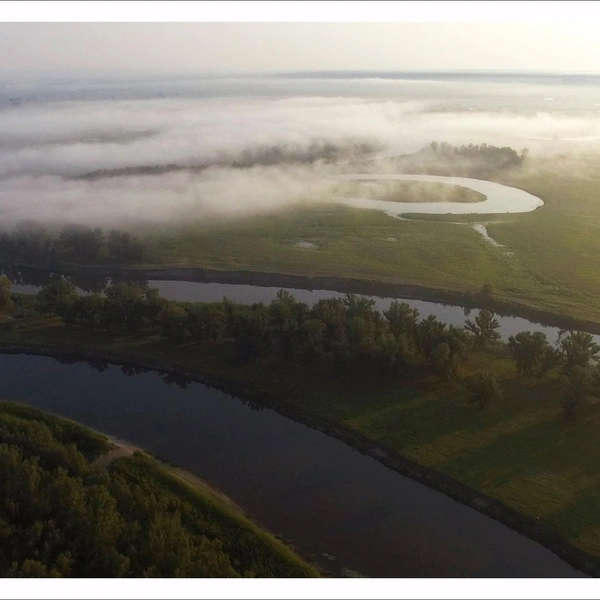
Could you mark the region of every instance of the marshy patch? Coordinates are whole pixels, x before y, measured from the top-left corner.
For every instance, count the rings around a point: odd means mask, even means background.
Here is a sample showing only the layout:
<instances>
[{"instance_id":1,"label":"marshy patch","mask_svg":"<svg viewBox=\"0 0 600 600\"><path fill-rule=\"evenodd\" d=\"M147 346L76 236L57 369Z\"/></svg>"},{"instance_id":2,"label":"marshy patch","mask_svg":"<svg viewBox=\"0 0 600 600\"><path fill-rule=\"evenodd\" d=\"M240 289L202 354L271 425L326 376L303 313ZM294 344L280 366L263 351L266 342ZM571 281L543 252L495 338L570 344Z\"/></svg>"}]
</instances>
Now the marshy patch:
<instances>
[{"instance_id":1,"label":"marshy patch","mask_svg":"<svg viewBox=\"0 0 600 600\"><path fill-rule=\"evenodd\" d=\"M299 248L310 249L316 249L318 248L317 244L314 243L309 241L303 240L302 240L295 243L294 246Z\"/></svg>"}]
</instances>

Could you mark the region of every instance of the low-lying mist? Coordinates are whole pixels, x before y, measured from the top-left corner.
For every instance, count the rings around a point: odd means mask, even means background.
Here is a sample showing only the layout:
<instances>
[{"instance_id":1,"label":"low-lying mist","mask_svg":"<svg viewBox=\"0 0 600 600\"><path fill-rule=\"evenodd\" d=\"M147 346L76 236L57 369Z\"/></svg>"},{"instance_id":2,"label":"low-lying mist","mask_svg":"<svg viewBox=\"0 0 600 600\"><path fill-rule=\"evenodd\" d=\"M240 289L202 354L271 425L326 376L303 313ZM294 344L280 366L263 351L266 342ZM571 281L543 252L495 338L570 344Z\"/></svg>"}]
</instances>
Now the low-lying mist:
<instances>
[{"instance_id":1,"label":"low-lying mist","mask_svg":"<svg viewBox=\"0 0 600 600\"><path fill-rule=\"evenodd\" d=\"M374 172L390 168L390 163L366 163L363 159L413 153L437 140L454 144L483 143L530 150L530 156L550 156L589 149L600 136L600 120L595 112L572 114L558 110L521 114L492 106L487 110L452 110L438 98L425 99L349 97L257 97L167 98L22 103L0 109L0 224L9 225L21 219L106 225L141 222L169 223L221 216L238 216L285 206L302 199L325 197L336 174L357 170Z\"/></svg>"}]
</instances>

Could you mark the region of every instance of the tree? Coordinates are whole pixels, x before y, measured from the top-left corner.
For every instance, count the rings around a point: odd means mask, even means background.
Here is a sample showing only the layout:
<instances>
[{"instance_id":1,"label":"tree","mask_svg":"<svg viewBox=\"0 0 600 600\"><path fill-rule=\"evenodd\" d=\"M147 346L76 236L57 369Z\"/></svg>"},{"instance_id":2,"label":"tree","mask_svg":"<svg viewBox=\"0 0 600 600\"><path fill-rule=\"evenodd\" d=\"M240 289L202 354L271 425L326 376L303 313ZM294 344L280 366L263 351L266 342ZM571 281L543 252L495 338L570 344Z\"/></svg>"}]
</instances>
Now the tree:
<instances>
[{"instance_id":1,"label":"tree","mask_svg":"<svg viewBox=\"0 0 600 600\"><path fill-rule=\"evenodd\" d=\"M186 327L188 315L185 309L181 306L174 302L167 302L157 316L157 322L161 335L171 342L176 343L182 342L189 335Z\"/></svg>"},{"instance_id":2,"label":"tree","mask_svg":"<svg viewBox=\"0 0 600 600\"><path fill-rule=\"evenodd\" d=\"M571 416L575 414L585 401L589 383L588 374L586 368L579 365L574 365L567 373L564 377L566 381L566 386L560 401L561 406L567 415Z\"/></svg>"},{"instance_id":3,"label":"tree","mask_svg":"<svg viewBox=\"0 0 600 600\"><path fill-rule=\"evenodd\" d=\"M12 283L5 274L0 277L0 310L7 312L11 310L13 306L13 302L11 296Z\"/></svg>"},{"instance_id":4,"label":"tree","mask_svg":"<svg viewBox=\"0 0 600 600\"><path fill-rule=\"evenodd\" d=\"M102 322L105 309L105 298L99 294L89 294L89 295L78 297L73 304L73 308L75 315L75 320L84 324L88 327L92 329L97 326Z\"/></svg>"},{"instance_id":5,"label":"tree","mask_svg":"<svg viewBox=\"0 0 600 600\"><path fill-rule=\"evenodd\" d=\"M305 359L310 362L319 356L324 352L323 344L326 332L326 325L318 319L312 318L308 318L301 323L299 333L301 345Z\"/></svg>"},{"instance_id":6,"label":"tree","mask_svg":"<svg viewBox=\"0 0 600 600\"><path fill-rule=\"evenodd\" d=\"M470 404L478 404L481 409L491 401L502 399L502 394L497 382L496 378L492 373L479 371L464 381L468 392L467 401Z\"/></svg>"},{"instance_id":7,"label":"tree","mask_svg":"<svg viewBox=\"0 0 600 600\"><path fill-rule=\"evenodd\" d=\"M597 359L600 352L600 345L595 343L592 335L586 332L572 331L567 335L564 334L567 332L561 331L559 335L558 346L563 358L565 372L570 372L574 367L578 366L583 368L587 367L591 360Z\"/></svg>"},{"instance_id":8,"label":"tree","mask_svg":"<svg viewBox=\"0 0 600 600\"><path fill-rule=\"evenodd\" d=\"M377 321L380 317L379 313L375 310L375 300L360 296L353 293L347 293L343 301L347 309L347 314L349 319L356 317L362 318L369 321Z\"/></svg>"},{"instance_id":9,"label":"tree","mask_svg":"<svg viewBox=\"0 0 600 600\"><path fill-rule=\"evenodd\" d=\"M163 306L165 301L160 298L157 291L148 289L146 284L130 284L123 281L112 285L106 289L105 320L105 325L109 328L132 331L139 330L143 323L154 322Z\"/></svg>"},{"instance_id":10,"label":"tree","mask_svg":"<svg viewBox=\"0 0 600 600\"><path fill-rule=\"evenodd\" d=\"M545 334L541 332L537 332L525 331L509 337L508 344L510 350L515 360L517 369L523 376L532 375L536 375L540 378L557 365L560 360L560 354L554 349L550 345Z\"/></svg>"},{"instance_id":11,"label":"tree","mask_svg":"<svg viewBox=\"0 0 600 600\"><path fill-rule=\"evenodd\" d=\"M187 328L193 341L201 342L204 341L210 341L214 342L219 340L224 336L226 328L226 316L225 309L222 303L193 303L187 307Z\"/></svg>"},{"instance_id":12,"label":"tree","mask_svg":"<svg viewBox=\"0 0 600 600\"><path fill-rule=\"evenodd\" d=\"M474 322L468 319L466 320L464 329L474 334L478 345L483 346L487 343L497 341L502 336L495 330L499 328L499 323L494 314L488 310L482 309L476 317Z\"/></svg>"},{"instance_id":13,"label":"tree","mask_svg":"<svg viewBox=\"0 0 600 600\"><path fill-rule=\"evenodd\" d=\"M76 288L71 282L64 278L60 277L53 280L41 288L37 295L37 307L40 312L64 316L73 304L77 297Z\"/></svg>"},{"instance_id":14,"label":"tree","mask_svg":"<svg viewBox=\"0 0 600 600\"><path fill-rule=\"evenodd\" d=\"M48 262L54 258L54 242L46 227L33 220L24 220L18 222L8 244L10 252L9 253L26 262L31 263Z\"/></svg>"},{"instance_id":15,"label":"tree","mask_svg":"<svg viewBox=\"0 0 600 600\"><path fill-rule=\"evenodd\" d=\"M100 228L93 229L87 226L81 225L66 225L61 232L59 239L59 244L62 251L67 259L77 262L92 263L98 259L102 251L104 244L104 234Z\"/></svg>"},{"instance_id":16,"label":"tree","mask_svg":"<svg viewBox=\"0 0 600 600\"><path fill-rule=\"evenodd\" d=\"M383 372L397 372L405 368L410 361L413 355L410 341L407 335L402 335L396 336L391 333L382 333L377 338L375 344L375 351L376 363L381 366Z\"/></svg>"},{"instance_id":17,"label":"tree","mask_svg":"<svg viewBox=\"0 0 600 600\"><path fill-rule=\"evenodd\" d=\"M429 359L431 355L440 342L443 341L446 333L446 324L437 320L437 316L431 315L424 319L417 325L415 335L419 351L423 353L425 357Z\"/></svg>"},{"instance_id":18,"label":"tree","mask_svg":"<svg viewBox=\"0 0 600 600\"><path fill-rule=\"evenodd\" d=\"M391 302L387 311L383 313L388 323L390 332L396 336L407 334L412 337L415 333L416 324L419 314L418 309L413 309L406 303L401 303L395 300Z\"/></svg>"},{"instance_id":19,"label":"tree","mask_svg":"<svg viewBox=\"0 0 600 600\"><path fill-rule=\"evenodd\" d=\"M443 383L451 383L457 379L459 362L457 356L452 354L450 347L447 343L441 343L432 351L430 362L435 372Z\"/></svg>"},{"instance_id":20,"label":"tree","mask_svg":"<svg viewBox=\"0 0 600 600\"><path fill-rule=\"evenodd\" d=\"M310 317L322 322L326 328L326 332L323 340L327 350L334 348L337 345L345 343L346 339L347 307L343 299L337 298L332 298L328 299L322 299L313 305Z\"/></svg>"},{"instance_id":21,"label":"tree","mask_svg":"<svg viewBox=\"0 0 600 600\"><path fill-rule=\"evenodd\" d=\"M537 378L541 380L548 372L558 367L561 362L561 357L560 352L556 349L549 346L542 351L542 356L536 371Z\"/></svg>"},{"instance_id":22,"label":"tree","mask_svg":"<svg viewBox=\"0 0 600 600\"><path fill-rule=\"evenodd\" d=\"M144 252L144 248L141 242L134 236L128 232L123 232L114 230L109 233L107 242L108 254L112 257L121 262L129 263L138 262L143 259Z\"/></svg>"},{"instance_id":23,"label":"tree","mask_svg":"<svg viewBox=\"0 0 600 600\"><path fill-rule=\"evenodd\" d=\"M480 295L482 299L487 300L491 300L493 297L493 286L489 283L485 283L482 287L480 291Z\"/></svg>"},{"instance_id":24,"label":"tree","mask_svg":"<svg viewBox=\"0 0 600 600\"><path fill-rule=\"evenodd\" d=\"M290 359L299 338L299 319L303 319L308 311L308 306L297 302L292 294L285 290L278 290L276 298L269 306L269 317L272 330L278 340L284 358Z\"/></svg>"},{"instance_id":25,"label":"tree","mask_svg":"<svg viewBox=\"0 0 600 600\"><path fill-rule=\"evenodd\" d=\"M236 357L240 362L245 362L263 353L269 342L269 314L268 309L263 303L258 303L251 306L239 306L233 316L233 320L231 333L234 339L234 345L236 352Z\"/></svg>"}]
</instances>

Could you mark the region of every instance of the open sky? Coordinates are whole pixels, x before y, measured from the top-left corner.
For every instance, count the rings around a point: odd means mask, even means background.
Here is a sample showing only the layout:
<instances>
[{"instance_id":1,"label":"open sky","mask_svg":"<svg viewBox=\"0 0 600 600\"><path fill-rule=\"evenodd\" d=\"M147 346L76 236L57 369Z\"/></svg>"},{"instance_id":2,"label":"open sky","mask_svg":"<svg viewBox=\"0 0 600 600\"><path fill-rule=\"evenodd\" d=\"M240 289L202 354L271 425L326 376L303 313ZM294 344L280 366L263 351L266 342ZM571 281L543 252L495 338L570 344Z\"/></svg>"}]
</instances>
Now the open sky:
<instances>
[{"instance_id":1,"label":"open sky","mask_svg":"<svg viewBox=\"0 0 600 600\"><path fill-rule=\"evenodd\" d=\"M234 2L204 3L165 3L157 2L113 3L73 3L75 7L64 8L64 3L17 3L6 2L2 5L17 5L14 11L4 11L0 25L0 71L32 72L37 71L71 72L135 71L180 73L321 70L527 70L600 72L600 7L597 2L476 2L392 2L383 4L375 2L308 2L238 3ZM97 22L5 22L30 20L29 14L42 21L88 20ZM158 22L98 22L103 21L137 21L143 18ZM296 22L260 22L274 20ZM234 20L246 22L213 22Z\"/></svg>"}]
</instances>

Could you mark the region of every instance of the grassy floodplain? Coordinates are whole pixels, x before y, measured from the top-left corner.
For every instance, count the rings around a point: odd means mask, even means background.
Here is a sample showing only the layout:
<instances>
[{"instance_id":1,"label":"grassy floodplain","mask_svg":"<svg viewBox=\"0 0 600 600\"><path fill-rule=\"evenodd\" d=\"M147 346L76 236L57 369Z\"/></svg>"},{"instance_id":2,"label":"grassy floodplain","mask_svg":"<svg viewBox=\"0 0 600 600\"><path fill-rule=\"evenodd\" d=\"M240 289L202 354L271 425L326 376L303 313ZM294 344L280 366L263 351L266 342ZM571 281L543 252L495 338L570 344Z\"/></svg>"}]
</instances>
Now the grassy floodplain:
<instances>
[{"instance_id":1,"label":"grassy floodplain","mask_svg":"<svg viewBox=\"0 0 600 600\"><path fill-rule=\"evenodd\" d=\"M530 159L522 169L512 169L492 178L499 183L520 188L542 198L545 205L531 213L516 215L432 215L422 219L397 220L377 211L357 209L325 202L305 202L279 211L219 221L207 220L169 229L145 229L137 232L148 246L147 263L157 266L191 266L225 270L244 270L314 276L331 276L419 285L458 292L477 292L485 283L492 283L496 298L589 321L600 322L598 291L600 284L600 180L597 175L598 157L591 156L569 160ZM507 248L494 248L469 226L473 222L487 222L490 235ZM314 244L315 248L303 248L295 245L302 241Z\"/></svg>"},{"instance_id":2,"label":"grassy floodplain","mask_svg":"<svg viewBox=\"0 0 600 600\"><path fill-rule=\"evenodd\" d=\"M231 361L231 342L173 344L149 332L122 334L62 325L58 319L40 316L26 319L0 336L2 344L50 349L91 349L124 359L155 364L178 365L188 372L206 376L234 393L263 401L282 412L316 423L332 424L340 430L363 436L387 452L431 468L539 522L578 548L600 559L600 475L597 467L600 457L597 439L600 407L595 400L588 401L575 418L567 418L559 405L563 387L558 373L553 373L541 380L519 376L506 346L497 344L471 352L461 368L464 377L483 369L494 374L504 396L481 410L466 402L466 391L459 385L442 385L436 376L417 369L401 379L387 377L366 379L353 371L333 377L329 361L317 361L309 370L303 362L284 360L280 355L271 354L256 358L243 365Z\"/></svg>"}]
</instances>

